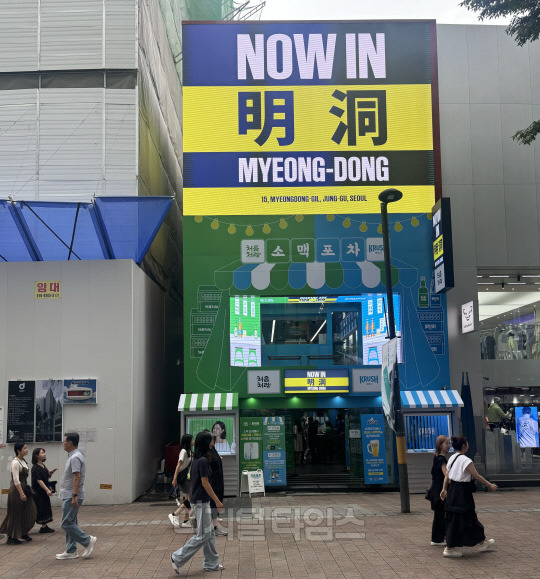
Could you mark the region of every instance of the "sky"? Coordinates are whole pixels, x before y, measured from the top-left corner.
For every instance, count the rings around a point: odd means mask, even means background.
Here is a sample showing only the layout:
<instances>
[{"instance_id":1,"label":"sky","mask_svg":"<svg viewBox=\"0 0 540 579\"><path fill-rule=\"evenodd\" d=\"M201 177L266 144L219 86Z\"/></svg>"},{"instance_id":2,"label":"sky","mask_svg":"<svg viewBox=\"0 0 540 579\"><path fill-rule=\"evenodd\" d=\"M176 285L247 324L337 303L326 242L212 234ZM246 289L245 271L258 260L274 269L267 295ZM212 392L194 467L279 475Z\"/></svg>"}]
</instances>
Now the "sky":
<instances>
[{"instance_id":1,"label":"sky","mask_svg":"<svg viewBox=\"0 0 540 579\"><path fill-rule=\"evenodd\" d=\"M267 0L262 12L261 20L359 20L382 19L433 19L442 24L480 24L477 14L459 6L459 0ZM483 22L489 24L508 24L507 20L500 19ZM259 0L251 0L252 5L256 4Z\"/></svg>"}]
</instances>

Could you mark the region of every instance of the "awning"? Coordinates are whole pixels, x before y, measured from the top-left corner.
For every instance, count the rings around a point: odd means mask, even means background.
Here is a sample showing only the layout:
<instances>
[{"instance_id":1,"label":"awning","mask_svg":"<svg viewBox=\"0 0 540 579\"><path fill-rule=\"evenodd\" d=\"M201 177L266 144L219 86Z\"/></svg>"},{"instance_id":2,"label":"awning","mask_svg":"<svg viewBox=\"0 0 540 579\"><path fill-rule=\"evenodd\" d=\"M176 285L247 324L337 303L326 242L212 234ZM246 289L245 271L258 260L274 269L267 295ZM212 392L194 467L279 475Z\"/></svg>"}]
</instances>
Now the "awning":
<instances>
[{"instance_id":1,"label":"awning","mask_svg":"<svg viewBox=\"0 0 540 579\"><path fill-rule=\"evenodd\" d=\"M423 391L419 390L417 391L401 391L401 400L403 409L445 408L462 407L465 405L457 390L451 390Z\"/></svg>"},{"instance_id":2,"label":"awning","mask_svg":"<svg viewBox=\"0 0 540 579\"><path fill-rule=\"evenodd\" d=\"M230 410L234 410L238 409L238 393L206 393L202 394L181 394L177 411L207 411Z\"/></svg>"},{"instance_id":3,"label":"awning","mask_svg":"<svg viewBox=\"0 0 540 579\"><path fill-rule=\"evenodd\" d=\"M0 261L49 261L115 259L132 259L140 265L174 200L169 197L149 197L97 197L91 203L75 202L53 202L0 200Z\"/></svg>"}]
</instances>

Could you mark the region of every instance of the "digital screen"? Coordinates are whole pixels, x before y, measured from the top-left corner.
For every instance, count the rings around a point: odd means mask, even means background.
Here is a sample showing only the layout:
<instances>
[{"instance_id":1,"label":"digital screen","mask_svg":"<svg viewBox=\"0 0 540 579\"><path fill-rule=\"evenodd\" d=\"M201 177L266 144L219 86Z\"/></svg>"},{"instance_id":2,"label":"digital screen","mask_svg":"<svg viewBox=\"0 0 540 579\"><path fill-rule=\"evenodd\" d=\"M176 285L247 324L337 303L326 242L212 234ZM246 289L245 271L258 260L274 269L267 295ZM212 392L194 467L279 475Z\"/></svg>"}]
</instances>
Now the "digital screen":
<instances>
[{"instance_id":1,"label":"digital screen","mask_svg":"<svg viewBox=\"0 0 540 579\"><path fill-rule=\"evenodd\" d=\"M336 214L351 212L380 213L379 192L386 187L399 187L404 197L391 208L399 213L430 212L435 198L434 165L438 143L434 142L433 97L432 83L437 82L436 63L435 21L390 22L386 21L334 22L244 22L226 23L187 23L183 24L184 215L247 215Z\"/></svg>"},{"instance_id":2,"label":"digital screen","mask_svg":"<svg viewBox=\"0 0 540 579\"><path fill-rule=\"evenodd\" d=\"M186 420L186 432L195 438L200 431L208 430L216 437L215 444L215 448L220 455L232 455L236 454L235 423L235 418L231 416L227 416L211 415L213 416L195 417L188 417Z\"/></svg>"},{"instance_id":3,"label":"digital screen","mask_svg":"<svg viewBox=\"0 0 540 579\"><path fill-rule=\"evenodd\" d=\"M534 448L540 446L539 439L538 416L538 407L515 407L516 433L519 445L523 448Z\"/></svg>"},{"instance_id":4,"label":"digital screen","mask_svg":"<svg viewBox=\"0 0 540 579\"><path fill-rule=\"evenodd\" d=\"M323 366L380 366L382 358L382 345L388 341L386 294L374 293L361 295L333 296L231 296L230 301L230 365L237 367L255 367L279 365L300 366L318 365ZM397 342L397 359L400 364L403 360L403 350L401 336L401 295L394 294L394 312Z\"/></svg>"}]
</instances>

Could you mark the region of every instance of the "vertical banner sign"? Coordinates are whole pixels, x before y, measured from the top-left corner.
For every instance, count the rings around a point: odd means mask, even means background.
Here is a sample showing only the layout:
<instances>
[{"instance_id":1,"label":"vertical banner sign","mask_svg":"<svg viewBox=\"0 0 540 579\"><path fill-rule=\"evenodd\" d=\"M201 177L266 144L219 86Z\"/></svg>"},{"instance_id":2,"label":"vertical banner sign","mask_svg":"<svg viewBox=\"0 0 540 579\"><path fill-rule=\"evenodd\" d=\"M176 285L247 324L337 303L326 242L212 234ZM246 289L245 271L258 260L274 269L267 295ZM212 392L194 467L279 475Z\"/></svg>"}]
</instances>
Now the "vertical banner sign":
<instances>
[{"instance_id":1,"label":"vertical banner sign","mask_svg":"<svg viewBox=\"0 0 540 579\"><path fill-rule=\"evenodd\" d=\"M250 417L248 418L240 418L240 471L255 471L263 468L263 451L262 447L263 441L262 418Z\"/></svg>"},{"instance_id":2,"label":"vertical banner sign","mask_svg":"<svg viewBox=\"0 0 540 579\"><path fill-rule=\"evenodd\" d=\"M230 23L184 23L183 28L184 214L191 216L216 215L262 215L380 213L378 195L384 187L399 187L404 199L390 206L393 213L429 213L435 201L435 186L440 184L440 169L436 99L435 21L377 22L242 22ZM263 240L255 238L247 243L246 251L254 261L264 252Z\"/></svg>"},{"instance_id":3,"label":"vertical banner sign","mask_svg":"<svg viewBox=\"0 0 540 579\"><path fill-rule=\"evenodd\" d=\"M34 442L35 420L35 381L10 381L8 385L8 402L7 425L7 442Z\"/></svg>"},{"instance_id":4,"label":"vertical banner sign","mask_svg":"<svg viewBox=\"0 0 540 579\"><path fill-rule=\"evenodd\" d=\"M263 443L264 477L266 486L286 486L286 450L285 421L283 417L263 417Z\"/></svg>"},{"instance_id":5,"label":"vertical banner sign","mask_svg":"<svg viewBox=\"0 0 540 579\"><path fill-rule=\"evenodd\" d=\"M393 382L396 375L397 367L397 337L385 343L382 347L381 384L382 406L384 414L390 427L395 431L395 422L393 396Z\"/></svg>"},{"instance_id":6,"label":"vertical banner sign","mask_svg":"<svg viewBox=\"0 0 540 579\"><path fill-rule=\"evenodd\" d=\"M381 415L361 415L362 441L364 468L364 478L366 484L384 484L388 482L385 441L384 432L384 417Z\"/></svg>"},{"instance_id":7,"label":"vertical banner sign","mask_svg":"<svg viewBox=\"0 0 540 579\"><path fill-rule=\"evenodd\" d=\"M435 292L438 293L445 292L454 286L453 257L453 251L450 204L450 198L441 198L434 206L431 211L432 215L432 237Z\"/></svg>"}]
</instances>

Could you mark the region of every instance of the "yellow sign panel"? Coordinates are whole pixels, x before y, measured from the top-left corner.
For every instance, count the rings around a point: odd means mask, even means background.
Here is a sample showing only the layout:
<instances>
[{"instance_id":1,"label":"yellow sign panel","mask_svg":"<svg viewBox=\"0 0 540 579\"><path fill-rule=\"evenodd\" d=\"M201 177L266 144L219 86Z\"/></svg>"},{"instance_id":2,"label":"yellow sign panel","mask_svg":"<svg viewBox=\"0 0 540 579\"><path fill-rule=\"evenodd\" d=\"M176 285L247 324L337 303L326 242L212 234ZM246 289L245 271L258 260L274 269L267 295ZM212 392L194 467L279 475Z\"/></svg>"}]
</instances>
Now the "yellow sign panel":
<instances>
[{"instance_id":1,"label":"yellow sign panel","mask_svg":"<svg viewBox=\"0 0 540 579\"><path fill-rule=\"evenodd\" d=\"M101 489L99 490L112 490L113 485L111 484L106 484L102 483L99 488Z\"/></svg>"},{"instance_id":2,"label":"yellow sign panel","mask_svg":"<svg viewBox=\"0 0 540 579\"><path fill-rule=\"evenodd\" d=\"M9 488L5 489L1 489L1 493L2 495L6 495L9 494Z\"/></svg>"},{"instance_id":3,"label":"yellow sign panel","mask_svg":"<svg viewBox=\"0 0 540 579\"><path fill-rule=\"evenodd\" d=\"M332 138L343 117L347 114L346 105L332 96L337 91L346 94L349 86L280 86L278 90L274 87L183 87L184 129L183 138L184 152L221 152L232 151L258 152L279 150L281 155L289 151L339 151L432 150L431 85L361 86L358 94L385 94L387 134L385 144L375 145L372 138L379 136L382 128L374 132L365 130L365 136L357 136L354 145L349 145L347 135L338 143ZM282 127L273 128L265 143L255 141L261 130L248 128L246 134L239 134L239 95L252 93L261 94L260 115L265 116L265 96L266 92L290 93L294 111L294 141L289 145L277 140L286 137L286 129ZM369 101L374 105L373 110L378 113L381 106L379 97L370 99L356 99L357 111L362 104ZM329 112L333 107L344 112L340 118ZM288 113L274 113L283 117Z\"/></svg>"},{"instance_id":4,"label":"yellow sign panel","mask_svg":"<svg viewBox=\"0 0 540 579\"><path fill-rule=\"evenodd\" d=\"M433 243L433 253L434 261L436 261L439 257L443 255L443 237L441 234Z\"/></svg>"},{"instance_id":5,"label":"yellow sign panel","mask_svg":"<svg viewBox=\"0 0 540 579\"><path fill-rule=\"evenodd\" d=\"M35 300L52 299L61 299L61 281L36 281L35 284Z\"/></svg>"}]
</instances>

